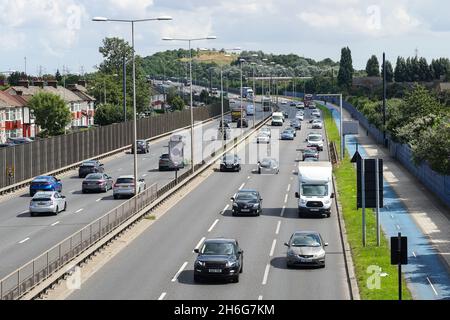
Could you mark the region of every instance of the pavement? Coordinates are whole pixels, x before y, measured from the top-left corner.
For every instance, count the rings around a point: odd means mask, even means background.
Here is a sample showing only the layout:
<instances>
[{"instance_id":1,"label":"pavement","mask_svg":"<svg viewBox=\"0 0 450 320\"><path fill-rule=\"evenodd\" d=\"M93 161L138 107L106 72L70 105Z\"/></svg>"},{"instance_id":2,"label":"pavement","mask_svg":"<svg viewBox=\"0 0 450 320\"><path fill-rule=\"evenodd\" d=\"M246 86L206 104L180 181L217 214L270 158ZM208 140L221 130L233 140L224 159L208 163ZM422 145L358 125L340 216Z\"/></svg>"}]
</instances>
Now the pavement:
<instances>
[{"instance_id":1,"label":"pavement","mask_svg":"<svg viewBox=\"0 0 450 320\"><path fill-rule=\"evenodd\" d=\"M359 130L360 134L346 136L346 146L350 156L355 153L357 143L359 152L363 157L382 158L384 166L383 170L384 180L384 199L385 207L380 210L381 225L386 237L397 236L398 232L408 237L408 260L409 264L403 267L404 274L414 299L434 300L439 299L450 299L450 209L444 205L395 159L391 157L388 150L377 144L371 136L366 134L366 130L360 125ZM338 106L327 103L327 107L333 112L333 117L338 125L340 116ZM344 120L352 120L351 116L344 108Z\"/></svg>"},{"instance_id":2,"label":"pavement","mask_svg":"<svg viewBox=\"0 0 450 320\"><path fill-rule=\"evenodd\" d=\"M67 298L72 300L89 299L173 299L194 300L201 299L224 300L259 300L274 299L287 300L328 299L349 300L350 295L337 214L333 210L330 218L298 217L297 200L294 195L298 187L296 170L307 133L312 130L307 121L310 117L307 112L303 126L294 141L278 141L280 127L272 127L272 141L277 141L269 147L256 144L254 136L248 139L240 154L243 161L241 172L231 173L214 172L186 196L182 198L137 237L82 283L80 289L73 291ZM194 248L199 247L204 240L216 237L236 238L244 252L244 270L238 283L193 283ZM284 244L295 230L318 230L328 245L325 269L286 269L286 248ZM231 204L230 198L241 188L255 188L261 193L263 200L263 213L258 217L232 217L230 208ZM261 157L274 148L278 148L280 159L280 173L275 175L260 175L255 172L256 165L248 160L257 154ZM291 119L295 116L295 108L281 107L289 111ZM326 160L328 156L326 148L320 155L321 160Z\"/></svg>"}]
</instances>

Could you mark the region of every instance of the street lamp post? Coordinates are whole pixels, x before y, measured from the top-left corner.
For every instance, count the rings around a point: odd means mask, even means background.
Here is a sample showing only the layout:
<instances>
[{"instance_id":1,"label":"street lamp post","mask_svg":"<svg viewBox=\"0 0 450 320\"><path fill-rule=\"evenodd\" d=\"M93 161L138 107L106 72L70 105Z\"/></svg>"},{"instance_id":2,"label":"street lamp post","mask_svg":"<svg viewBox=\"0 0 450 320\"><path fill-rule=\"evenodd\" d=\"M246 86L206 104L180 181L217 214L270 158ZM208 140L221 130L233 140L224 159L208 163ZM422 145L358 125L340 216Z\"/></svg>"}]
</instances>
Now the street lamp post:
<instances>
[{"instance_id":1,"label":"street lamp post","mask_svg":"<svg viewBox=\"0 0 450 320\"><path fill-rule=\"evenodd\" d=\"M211 40L216 39L216 36L206 36L208 37L198 38L175 38L165 37L161 40L170 41L185 41L189 43L189 64L190 84L191 82L190 89L190 104L191 126L191 172L193 173L195 172L194 159L194 131L193 108L193 93L192 89L193 85L192 80L192 60L191 43L192 41L205 40Z\"/></svg>"},{"instance_id":2,"label":"street lamp post","mask_svg":"<svg viewBox=\"0 0 450 320\"><path fill-rule=\"evenodd\" d=\"M94 17L92 20L96 22L118 22L131 23L132 41L132 61L133 93L133 140L134 162L134 176L135 184L134 182L135 195L137 195L138 174L137 163L137 126L136 103L136 76L135 57L134 34L134 24L138 22L155 21L172 20L172 17L166 16L161 16L161 17L145 19L111 19L104 17Z\"/></svg>"},{"instance_id":3,"label":"street lamp post","mask_svg":"<svg viewBox=\"0 0 450 320\"><path fill-rule=\"evenodd\" d=\"M245 61L245 59L241 59L243 58L239 59L240 65L240 107L241 111L240 114L241 120L240 118L241 132L241 136L243 133L243 73L242 66Z\"/></svg>"}]
</instances>

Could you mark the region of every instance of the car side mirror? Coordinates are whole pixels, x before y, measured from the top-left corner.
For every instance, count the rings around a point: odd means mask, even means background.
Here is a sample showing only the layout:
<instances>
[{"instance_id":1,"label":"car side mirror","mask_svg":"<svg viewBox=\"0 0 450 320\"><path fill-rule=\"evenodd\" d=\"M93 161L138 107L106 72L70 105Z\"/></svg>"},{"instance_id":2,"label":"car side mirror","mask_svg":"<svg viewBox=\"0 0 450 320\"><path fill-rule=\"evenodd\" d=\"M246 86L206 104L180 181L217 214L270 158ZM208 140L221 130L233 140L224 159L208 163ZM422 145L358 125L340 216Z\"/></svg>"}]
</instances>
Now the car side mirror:
<instances>
[{"instance_id":1,"label":"car side mirror","mask_svg":"<svg viewBox=\"0 0 450 320\"><path fill-rule=\"evenodd\" d=\"M285 242L284 244L285 246L290 247L289 244Z\"/></svg>"},{"instance_id":2,"label":"car side mirror","mask_svg":"<svg viewBox=\"0 0 450 320\"><path fill-rule=\"evenodd\" d=\"M238 254L243 254L244 251L242 250L238 250Z\"/></svg>"},{"instance_id":3,"label":"car side mirror","mask_svg":"<svg viewBox=\"0 0 450 320\"><path fill-rule=\"evenodd\" d=\"M296 198L300 198L300 196L298 192L296 192L295 195Z\"/></svg>"},{"instance_id":4,"label":"car side mirror","mask_svg":"<svg viewBox=\"0 0 450 320\"><path fill-rule=\"evenodd\" d=\"M233 197L229 198L233 201L236 199Z\"/></svg>"},{"instance_id":5,"label":"car side mirror","mask_svg":"<svg viewBox=\"0 0 450 320\"><path fill-rule=\"evenodd\" d=\"M194 253L199 253L199 249L194 249Z\"/></svg>"},{"instance_id":6,"label":"car side mirror","mask_svg":"<svg viewBox=\"0 0 450 320\"><path fill-rule=\"evenodd\" d=\"M328 245L328 243L324 243L324 246L327 247Z\"/></svg>"},{"instance_id":7,"label":"car side mirror","mask_svg":"<svg viewBox=\"0 0 450 320\"><path fill-rule=\"evenodd\" d=\"M330 197L331 198L335 198L335 193L332 193Z\"/></svg>"},{"instance_id":8,"label":"car side mirror","mask_svg":"<svg viewBox=\"0 0 450 320\"><path fill-rule=\"evenodd\" d=\"M146 180L142 179L137 180L140 182L144 182Z\"/></svg>"},{"instance_id":9,"label":"car side mirror","mask_svg":"<svg viewBox=\"0 0 450 320\"><path fill-rule=\"evenodd\" d=\"M65 196L61 196L62 199L65 199L67 197Z\"/></svg>"},{"instance_id":10,"label":"car side mirror","mask_svg":"<svg viewBox=\"0 0 450 320\"><path fill-rule=\"evenodd\" d=\"M104 164L100 164L100 166L104 166Z\"/></svg>"}]
</instances>

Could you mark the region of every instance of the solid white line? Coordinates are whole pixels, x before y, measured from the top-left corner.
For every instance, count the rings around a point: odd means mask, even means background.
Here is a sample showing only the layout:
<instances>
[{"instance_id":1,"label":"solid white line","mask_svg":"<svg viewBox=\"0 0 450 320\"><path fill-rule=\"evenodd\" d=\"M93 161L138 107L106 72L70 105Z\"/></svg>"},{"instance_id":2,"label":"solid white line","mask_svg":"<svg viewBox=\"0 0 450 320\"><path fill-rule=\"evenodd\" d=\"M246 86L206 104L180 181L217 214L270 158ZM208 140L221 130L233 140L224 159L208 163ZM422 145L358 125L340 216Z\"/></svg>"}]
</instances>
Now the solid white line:
<instances>
[{"instance_id":1,"label":"solid white line","mask_svg":"<svg viewBox=\"0 0 450 320\"><path fill-rule=\"evenodd\" d=\"M184 269L187 265L188 263L189 262L185 261L182 266L181 266L179 270L175 275L171 281L174 282L176 281L179 275Z\"/></svg>"},{"instance_id":2,"label":"solid white line","mask_svg":"<svg viewBox=\"0 0 450 320\"><path fill-rule=\"evenodd\" d=\"M31 238L28 237L24 239L19 242L19 244L21 244L29 240Z\"/></svg>"},{"instance_id":3,"label":"solid white line","mask_svg":"<svg viewBox=\"0 0 450 320\"><path fill-rule=\"evenodd\" d=\"M272 257L274 253L275 248L277 240L275 239L274 238L272 245L269 256Z\"/></svg>"},{"instance_id":4,"label":"solid white line","mask_svg":"<svg viewBox=\"0 0 450 320\"><path fill-rule=\"evenodd\" d=\"M165 292L163 292L158 299L159 300L163 300L167 293Z\"/></svg>"},{"instance_id":5,"label":"solid white line","mask_svg":"<svg viewBox=\"0 0 450 320\"><path fill-rule=\"evenodd\" d=\"M102 200L102 198L100 198L95 201L98 202Z\"/></svg>"},{"instance_id":6,"label":"solid white line","mask_svg":"<svg viewBox=\"0 0 450 320\"><path fill-rule=\"evenodd\" d=\"M413 256L416 258L416 255L414 251L412 251Z\"/></svg>"},{"instance_id":7,"label":"solid white line","mask_svg":"<svg viewBox=\"0 0 450 320\"><path fill-rule=\"evenodd\" d=\"M243 182L239 189L240 190L245 186L245 182L244 184Z\"/></svg>"},{"instance_id":8,"label":"solid white line","mask_svg":"<svg viewBox=\"0 0 450 320\"><path fill-rule=\"evenodd\" d=\"M267 263L265 270L263 279L262 284L263 285L265 285L267 282L268 275L270 267L269 263L268 265Z\"/></svg>"},{"instance_id":9,"label":"solid white line","mask_svg":"<svg viewBox=\"0 0 450 320\"><path fill-rule=\"evenodd\" d=\"M427 278L427 279L435 294L437 297L438 294L434 286L428 277Z\"/></svg>"},{"instance_id":10,"label":"solid white line","mask_svg":"<svg viewBox=\"0 0 450 320\"><path fill-rule=\"evenodd\" d=\"M143 174L142 177L145 177L149 174Z\"/></svg>"},{"instance_id":11,"label":"solid white line","mask_svg":"<svg viewBox=\"0 0 450 320\"><path fill-rule=\"evenodd\" d=\"M258 300L263 300L263 296L261 295L259 295Z\"/></svg>"},{"instance_id":12,"label":"solid white line","mask_svg":"<svg viewBox=\"0 0 450 320\"><path fill-rule=\"evenodd\" d=\"M219 221L219 219L216 219L209 229L208 228L208 232L211 232L212 230Z\"/></svg>"},{"instance_id":13,"label":"solid white line","mask_svg":"<svg viewBox=\"0 0 450 320\"><path fill-rule=\"evenodd\" d=\"M60 223L60 221L57 221L52 224L50 225L53 226L54 226Z\"/></svg>"},{"instance_id":14,"label":"solid white line","mask_svg":"<svg viewBox=\"0 0 450 320\"><path fill-rule=\"evenodd\" d=\"M79 209L74 213L78 213L84 210L83 208Z\"/></svg>"},{"instance_id":15,"label":"solid white line","mask_svg":"<svg viewBox=\"0 0 450 320\"><path fill-rule=\"evenodd\" d=\"M284 203L287 203L288 198L288 194L285 195Z\"/></svg>"},{"instance_id":16,"label":"solid white line","mask_svg":"<svg viewBox=\"0 0 450 320\"><path fill-rule=\"evenodd\" d=\"M204 242L205 238L206 237L202 237L198 243L195 247L194 249L199 249L200 245Z\"/></svg>"},{"instance_id":17,"label":"solid white line","mask_svg":"<svg viewBox=\"0 0 450 320\"><path fill-rule=\"evenodd\" d=\"M281 224L281 220L279 220L277 224L276 232L275 232L278 236L280 228Z\"/></svg>"},{"instance_id":18,"label":"solid white line","mask_svg":"<svg viewBox=\"0 0 450 320\"><path fill-rule=\"evenodd\" d=\"M287 192L289 192L291 187L291 184L289 184L287 188Z\"/></svg>"},{"instance_id":19,"label":"solid white line","mask_svg":"<svg viewBox=\"0 0 450 320\"><path fill-rule=\"evenodd\" d=\"M224 212L229 208L229 204L227 204L222 211L223 212Z\"/></svg>"},{"instance_id":20,"label":"solid white line","mask_svg":"<svg viewBox=\"0 0 450 320\"><path fill-rule=\"evenodd\" d=\"M284 215L286 206L283 206L281 211L280 216L283 217Z\"/></svg>"}]
</instances>

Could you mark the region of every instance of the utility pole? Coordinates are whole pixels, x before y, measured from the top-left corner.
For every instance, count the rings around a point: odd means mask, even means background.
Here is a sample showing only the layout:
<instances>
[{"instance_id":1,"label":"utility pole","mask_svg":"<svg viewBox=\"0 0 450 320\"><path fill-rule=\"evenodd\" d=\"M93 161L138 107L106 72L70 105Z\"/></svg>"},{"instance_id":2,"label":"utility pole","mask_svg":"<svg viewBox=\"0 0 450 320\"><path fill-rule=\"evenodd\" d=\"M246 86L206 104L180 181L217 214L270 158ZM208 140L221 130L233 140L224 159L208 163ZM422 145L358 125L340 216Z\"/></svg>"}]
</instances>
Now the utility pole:
<instances>
[{"instance_id":1,"label":"utility pole","mask_svg":"<svg viewBox=\"0 0 450 320\"><path fill-rule=\"evenodd\" d=\"M127 116L126 112L127 110L126 93L127 89L126 82L126 55L124 55L123 58L123 106L124 118L124 122L128 121L127 120Z\"/></svg>"},{"instance_id":2,"label":"utility pole","mask_svg":"<svg viewBox=\"0 0 450 320\"><path fill-rule=\"evenodd\" d=\"M383 143L387 148L386 141L386 100L387 92L386 87L387 89L386 80L386 65L385 54L383 51Z\"/></svg>"}]
</instances>

